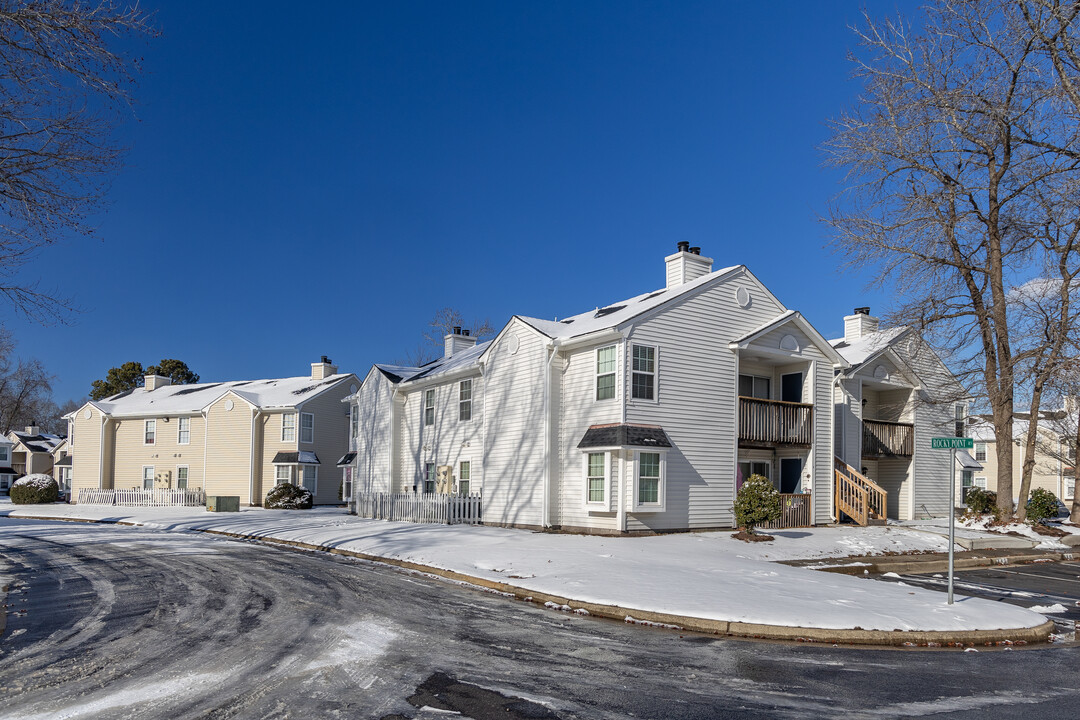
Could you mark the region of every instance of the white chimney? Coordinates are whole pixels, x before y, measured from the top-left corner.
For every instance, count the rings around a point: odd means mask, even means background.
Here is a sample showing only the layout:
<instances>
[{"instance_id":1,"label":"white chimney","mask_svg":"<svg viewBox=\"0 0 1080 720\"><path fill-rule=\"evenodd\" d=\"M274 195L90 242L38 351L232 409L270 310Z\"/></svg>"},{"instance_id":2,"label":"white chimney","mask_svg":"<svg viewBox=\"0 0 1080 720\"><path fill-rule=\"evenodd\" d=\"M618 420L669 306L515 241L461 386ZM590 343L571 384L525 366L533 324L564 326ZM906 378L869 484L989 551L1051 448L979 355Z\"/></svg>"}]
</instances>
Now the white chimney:
<instances>
[{"instance_id":1,"label":"white chimney","mask_svg":"<svg viewBox=\"0 0 1080 720\"><path fill-rule=\"evenodd\" d=\"M844 318L845 327L844 336L844 340L848 343L852 343L861 339L873 333L878 332L879 322L878 318L871 316L869 307L854 308L854 313Z\"/></svg>"},{"instance_id":2,"label":"white chimney","mask_svg":"<svg viewBox=\"0 0 1080 720\"><path fill-rule=\"evenodd\" d=\"M40 427L37 425L36 420L32 420L30 425L26 426L24 429L25 433L29 435L36 435L40 434Z\"/></svg>"},{"instance_id":3,"label":"white chimney","mask_svg":"<svg viewBox=\"0 0 1080 720\"><path fill-rule=\"evenodd\" d=\"M475 346L478 338L470 336L468 330L464 330L459 326L454 326L451 333L444 336L444 358L449 359L454 355Z\"/></svg>"},{"instance_id":4,"label":"white chimney","mask_svg":"<svg viewBox=\"0 0 1080 720\"><path fill-rule=\"evenodd\" d=\"M169 377L152 374L144 375L144 389L149 392L162 387L171 385L172 381Z\"/></svg>"},{"instance_id":5,"label":"white chimney","mask_svg":"<svg viewBox=\"0 0 1080 720\"><path fill-rule=\"evenodd\" d=\"M712 272L713 259L701 256L699 247L690 247L687 241L677 243L677 252L665 258L666 268L666 288L670 289L689 282Z\"/></svg>"},{"instance_id":6,"label":"white chimney","mask_svg":"<svg viewBox=\"0 0 1080 720\"><path fill-rule=\"evenodd\" d=\"M333 365L327 356L323 355L319 363L311 363L311 378L314 380L322 380L337 373L338 367Z\"/></svg>"}]
</instances>

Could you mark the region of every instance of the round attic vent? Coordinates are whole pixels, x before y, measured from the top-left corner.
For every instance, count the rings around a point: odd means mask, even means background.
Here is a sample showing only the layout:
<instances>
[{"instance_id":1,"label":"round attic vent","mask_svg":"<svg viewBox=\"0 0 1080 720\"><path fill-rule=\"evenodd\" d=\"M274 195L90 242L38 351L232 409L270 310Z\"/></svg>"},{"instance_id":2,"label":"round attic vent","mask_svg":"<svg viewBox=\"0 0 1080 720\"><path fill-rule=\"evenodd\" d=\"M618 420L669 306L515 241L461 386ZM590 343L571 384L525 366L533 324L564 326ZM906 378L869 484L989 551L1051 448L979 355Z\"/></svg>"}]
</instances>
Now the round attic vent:
<instances>
[{"instance_id":1,"label":"round attic vent","mask_svg":"<svg viewBox=\"0 0 1080 720\"><path fill-rule=\"evenodd\" d=\"M735 296L738 305L743 308L748 308L750 305L752 300L751 295L748 289L744 287L739 287L736 291Z\"/></svg>"},{"instance_id":2,"label":"round attic vent","mask_svg":"<svg viewBox=\"0 0 1080 720\"><path fill-rule=\"evenodd\" d=\"M90 419L92 416L92 411L90 408L86 408L83 413L83 417L86 419Z\"/></svg>"},{"instance_id":3,"label":"round attic vent","mask_svg":"<svg viewBox=\"0 0 1080 720\"><path fill-rule=\"evenodd\" d=\"M888 369L883 365L877 365L874 370L874 377L877 379L888 379L889 375Z\"/></svg>"},{"instance_id":4,"label":"round attic vent","mask_svg":"<svg viewBox=\"0 0 1080 720\"><path fill-rule=\"evenodd\" d=\"M781 349L793 352L798 352L800 349L799 343L797 338L790 334L788 334L783 336L780 341L779 346Z\"/></svg>"},{"instance_id":5,"label":"round attic vent","mask_svg":"<svg viewBox=\"0 0 1080 720\"><path fill-rule=\"evenodd\" d=\"M234 403L232 399L227 399L224 404L224 407L226 411L232 411L234 407Z\"/></svg>"},{"instance_id":6,"label":"round attic vent","mask_svg":"<svg viewBox=\"0 0 1080 720\"><path fill-rule=\"evenodd\" d=\"M351 384L350 387L350 391L353 395L357 392L358 388L356 384Z\"/></svg>"},{"instance_id":7,"label":"round attic vent","mask_svg":"<svg viewBox=\"0 0 1080 720\"><path fill-rule=\"evenodd\" d=\"M505 346L507 354L512 355L516 354L520 347L520 340L516 334L508 334L505 342Z\"/></svg>"}]
</instances>

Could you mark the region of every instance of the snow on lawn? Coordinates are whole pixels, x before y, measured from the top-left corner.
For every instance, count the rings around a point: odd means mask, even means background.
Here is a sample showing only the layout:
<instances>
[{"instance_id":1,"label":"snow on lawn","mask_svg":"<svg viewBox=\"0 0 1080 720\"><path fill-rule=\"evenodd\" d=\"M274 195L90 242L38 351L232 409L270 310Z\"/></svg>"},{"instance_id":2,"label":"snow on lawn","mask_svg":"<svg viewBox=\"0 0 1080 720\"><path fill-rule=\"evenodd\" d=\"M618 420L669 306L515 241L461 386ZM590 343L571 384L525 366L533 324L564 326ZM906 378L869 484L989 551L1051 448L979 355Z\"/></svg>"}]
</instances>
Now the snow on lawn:
<instances>
[{"instance_id":1,"label":"snow on lawn","mask_svg":"<svg viewBox=\"0 0 1080 720\"><path fill-rule=\"evenodd\" d=\"M994 532L1003 534L1016 533L1038 543L1036 549L1059 550L1070 548L1052 536L1039 535L1030 525L1023 523L1012 523L1001 525L992 525L993 518L987 514L976 519L964 520L958 520L957 524L962 527L989 532ZM1063 530L1072 531L1068 527Z\"/></svg>"},{"instance_id":2,"label":"snow on lawn","mask_svg":"<svg viewBox=\"0 0 1080 720\"><path fill-rule=\"evenodd\" d=\"M592 603L715 620L810 628L888 630L958 630L1032 627L1045 621L1042 616L1017 606L966 597L948 607L943 593L861 578L776 564L772 560L911 550L941 550L944 541L937 536L892 527L826 528L774 531L777 542L748 544L730 538L731 532L685 533L646 537L606 537L532 532L491 527L424 525L358 519L339 508L278 512L249 507L238 513L209 513L199 508L125 508L55 504L10 510L11 517L77 517L122 520L165 530L211 530L340 548L374 556L402 560L513 585L528 591L568 598L574 603Z\"/></svg>"}]
</instances>

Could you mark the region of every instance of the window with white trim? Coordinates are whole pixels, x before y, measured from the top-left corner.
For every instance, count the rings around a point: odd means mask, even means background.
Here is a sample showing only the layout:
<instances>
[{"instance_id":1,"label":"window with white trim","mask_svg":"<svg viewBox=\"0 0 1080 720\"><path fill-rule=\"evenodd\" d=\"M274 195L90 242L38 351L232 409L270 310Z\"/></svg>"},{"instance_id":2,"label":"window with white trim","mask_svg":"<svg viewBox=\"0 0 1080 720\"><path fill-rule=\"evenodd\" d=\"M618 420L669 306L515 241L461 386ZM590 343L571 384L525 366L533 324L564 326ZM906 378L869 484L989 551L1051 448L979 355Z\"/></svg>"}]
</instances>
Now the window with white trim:
<instances>
[{"instance_id":1,"label":"window with white trim","mask_svg":"<svg viewBox=\"0 0 1080 720\"><path fill-rule=\"evenodd\" d=\"M645 345L632 345L632 398L637 399L656 400L656 347Z\"/></svg>"},{"instance_id":2,"label":"window with white trim","mask_svg":"<svg viewBox=\"0 0 1080 720\"><path fill-rule=\"evenodd\" d=\"M1075 496L1075 478L1064 478L1064 499L1072 501Z\"/></svg>"},{"instance_id":3,"label":"window with white trim","mask_svg":"<svg viewBox=\"0 0 1080 720\"><path fill-rule=\"evenodd\" d=\"M760 399L771 399L771 378L746 374L739 374L739 396Z\"/></svg>"},{"instance_id":4,"label":"window with white trim","mask_svg":"<svg viewBox=\"0 0 1080 720\"><path fill-rule=\"evenodd\" d=\"M585 489L585 501L588 506L600 506L605 509L609 508L608 487L608 455L604 452L593 452L585 454L584 461Z\"/></svg>"},{"instance_id":5,"label":"window with white trim","mask_svg":"<svg viewBox=\"0 0 1080 720\"><path fill-rule=\"evenodd\" d=\"M296 413L283 413L281 416L281 442L295 442L296 438Z\"/></svg>"},{"instance_id":6,"label":"window with white trim","mask_svg":"<svg viewBox=\"0 0 1080 720\"><path fill-rule=\"evenodd\" d=\"M72 468L68 467L61 467L60 472L60 493L68 493L71 489Z\"/></svg>"},{"instance_id":7,"label":"window with white trim","mask_svg":"<svg viewBox=\"0 0 1080 720\"><path fill-rule=\"evenodd\" d=\"M974 487L975 486L985 490L987 487L987 477L981 477L977 476L973 478Z\"/></svg>"},{"instance_id":8,"label":"window with white trim","mask_svg":"<svg viewBox=\"0 0 1080 720\"><path fill-rule=\"evenodd\" d=\"M612 345L596 349L596 400L615 399L616 375L616 346Z\"/></svg>"},{"instance_id":9,"label":"window with white trim","mask_svg":"<svg viewBox=\"0 0 1080 720\"><path fill-rule=\"evenodd\" d=\"M314 495L316 495L317 489L318 466L314 465L302 465L302 486Z\"/></svg>"},{"instance_id":10,"label":"window with white trim","mask_svg":"<svg viewBox=\"0 0 1080 720\"><path fill-rule=\"evenodd\" d=\"M472 379L462 380L459 384L459 421L467 421L471 420L472 399Z\"/></svg>"},{"instance_id":11,"label":"window with white trim","mask_svg":"<svg viewBox=\"0 0 1080 720\"><path fill-rule=\"evenodd\" d=\"M966 437L966 415L967 411L966 404L960 403L955 405L955 437Z\"/></svg>"},{"instance_id":12,"label":"window with white trim","mask_svg":"<svg viewBox=\"0 0 1080 720\"><path fill-rule=\"evenodd\" d=\"M275 468L275 476L276 484L292 484L292 466L288 465L277 465Z\"/></svg>"},{"instance_id":13,"label":"window with white trim","mask_svg":"<svg viewBox=\"0 0 1080 720\"><path fill-rule=\"evenodd\" d=\"M301 413L300 442L309 444L314 442L314 414L310 413Z\"/></svg>"},{"instance_id":14,"label":"window with white trim","mask_svg":"<svg viewBox=\"0 0 1080 720\"><path fill-rule=\"evenodd\" d=\"M425 493L434 493L436 489L436 465L432 462L424 463L424 468L422 492Z\"/></svg>"},{"instance_id":15,"label":"window with white trim","mask_svg":"<svg viewBox=\"0 0 1080 720\"><path fill-rule=\"evenodd\" d=\"M634 485L633 490L634 510L639 512L660 511L665 510L665 496L666 454L657 452L635 451L634 466Z\"/></svg>"},{"instance_id":16,"label":"window with white trim","mask_svg":"<svg viewBox=\"0 0 1080 720\"><path fill-rule=\"evenodd\" d=\"M154 445L156 441L156 420L151 419L144 421L144 445Z\"/></svg>"},{"instance_id":17,"label":"window with white trim","mask_svg":"<svg viewBox=\"0 0 1080 720\"><path fill-rule=\"evenodd\" d=\"M426 426L430 426L434 424L435 416L435 389L427 389L424 394L424 417L423 424Z\"/></svg>"},{"instance_id":18,"label":"window with white trim","mask_svg":"<svg viewBox=\"0 0 1080 720\"><path fill-rule=\"evenodd\" d=\"M351 407L351 422L350 437L357 438L359 431L359 407L355 405Z\"/></svg>"},{"instance_id":19,"label":"window with white trim","mask_svg":"<svg viewBox=\"0 0 1080 720\"><path fill-rule=\"evenodd\" d=\"M342 500L348 502L352 502L352 486L353 468L350 466L343 468L342 498Z\"/></svg>"},{"instance_id":20,"label":"window with white trim","mask_svg":"<svg viewBox=\"0 0 1080 720\"><path fill-rule=\"evenodd\" d=\"M0 463L6 464L10 462L9 449L7 445L0 445Z\"/></svg>"},{"instance_id":21,"label":"window with white trim","mask_svg":"<svg viewBox=\"0 0 1080 720\"><path fill-rule=\"evenodd\" d=\"M974 448L975 456L975 460L979 462L984 462L987 458L987 443L983 442L976 442Z\"/></svg>"},{"instance_id":22,"label":"window with white trim","mask_svg":"<svg viewBox=\"0 0 1080 720\"><path fill-rule=\"evenodd\" d=\"M468 495L470 491L471 479L471 461L459 461L458 488L458 493L462 495Z\"/></svg>"},{"instance_id":23,"label":"window with white trim","mask_svg":"<svg viewBox=\"0 0 1080 720\"><path fill-rule=\"evenodd\" d=\"M178 444L184 445L190 443L190 417L180 417L178 420Z\"/></svg>"},{"instance_id":24,"label":"window with white trim","mask_svg":"<svg viewBox=\"0 0 1080 720\"><path fill-rule=\"evenodd\" d=\"M188 487L188 473L189 471L188 466L177 466L176 473L176 488L186 490Z\"/></svg>"},{"instance_id":25,"label":"window with white trim","mask_svg":"<svg viewBox=\"0 0 1080 720\"><path fill-rule=\"evenodd\" d=\"M155 471L154 466L144 466L142 470L142 486L144 490L154 490Z\"/></svg>"}]
</instances>

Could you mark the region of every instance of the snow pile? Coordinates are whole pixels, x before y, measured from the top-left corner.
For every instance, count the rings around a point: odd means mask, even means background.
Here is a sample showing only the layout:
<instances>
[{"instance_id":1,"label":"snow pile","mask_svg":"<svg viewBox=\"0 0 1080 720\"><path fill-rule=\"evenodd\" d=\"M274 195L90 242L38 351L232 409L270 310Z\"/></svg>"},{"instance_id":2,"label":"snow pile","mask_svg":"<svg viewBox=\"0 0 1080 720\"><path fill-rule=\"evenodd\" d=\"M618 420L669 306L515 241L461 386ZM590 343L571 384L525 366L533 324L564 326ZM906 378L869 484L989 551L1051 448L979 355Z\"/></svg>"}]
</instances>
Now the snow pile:
<instances>
[{"instance_id":1,"label":"snow pile","mask_svg":"<svg viewBox=\"0 0 1080 720\"><path fill-rule=\"evenodd\" d=\"M1037 612L1041 614L1057 614L1064 613L1068 611L1066 607L1059 603L1047 606L1031 606L1030 608L1033 612Z\"/></svg>"},{"instance_id":2,"label":"snow pile","mask_svg":"<svg viewBox=\"0 0 1080 720\"><path fill-rule=\"evenodd\" d=\"M1005 524L997 524L994 518L988 514L976 518L960 519L957 524L965 528L1003 534L1017 534L1039 543L1035 548L1039 549L1056 550L1064 549L1068 547L1052 536L1039 535L1030 524L1013 522Z\"/></svg>"},{"instance_id":3,"label":"snow pile","mask_svg":"<svg viewBox=\"0 0 1080 720\"><path fill-rule=\"evenodd\" d=\"M38 473L34 473L22 477L15 481L12 487L25 487L40 491L47 491L49 487L55 484L55 480L50 475Z\"/></svg>"}]
</instances>

